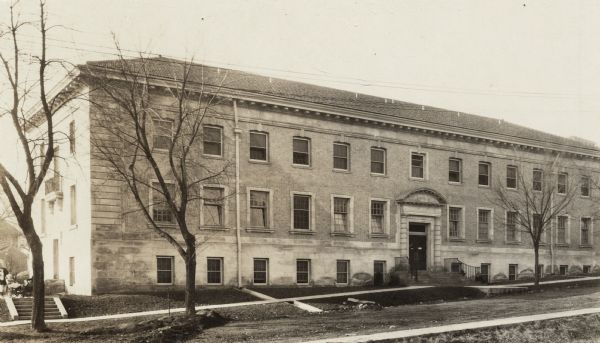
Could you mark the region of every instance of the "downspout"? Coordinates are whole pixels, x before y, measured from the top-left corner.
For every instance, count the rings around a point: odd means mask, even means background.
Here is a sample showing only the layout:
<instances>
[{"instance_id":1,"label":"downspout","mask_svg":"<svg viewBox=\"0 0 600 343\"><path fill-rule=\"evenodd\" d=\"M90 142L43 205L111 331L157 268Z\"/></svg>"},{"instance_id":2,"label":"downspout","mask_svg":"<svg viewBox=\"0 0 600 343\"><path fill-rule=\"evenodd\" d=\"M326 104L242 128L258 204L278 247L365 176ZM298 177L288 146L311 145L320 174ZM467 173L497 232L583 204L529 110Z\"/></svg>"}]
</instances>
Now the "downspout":
<instances>
[{"instance_id":1,"label":"downspout","mask_svg":"<svg viewBox=\"0 0 600 343\"><path fill-rule=\"evenodd\" d=\"M237 286L242 288L241 263L241 252L242 248L241 244L240 209L240 170L239 147L240 140L241 130L238 125L238 118L237 101L233 98L234 122L235 144L235 189L236 211L236 232L237 254Z\"/></svg>"}]
</instances>

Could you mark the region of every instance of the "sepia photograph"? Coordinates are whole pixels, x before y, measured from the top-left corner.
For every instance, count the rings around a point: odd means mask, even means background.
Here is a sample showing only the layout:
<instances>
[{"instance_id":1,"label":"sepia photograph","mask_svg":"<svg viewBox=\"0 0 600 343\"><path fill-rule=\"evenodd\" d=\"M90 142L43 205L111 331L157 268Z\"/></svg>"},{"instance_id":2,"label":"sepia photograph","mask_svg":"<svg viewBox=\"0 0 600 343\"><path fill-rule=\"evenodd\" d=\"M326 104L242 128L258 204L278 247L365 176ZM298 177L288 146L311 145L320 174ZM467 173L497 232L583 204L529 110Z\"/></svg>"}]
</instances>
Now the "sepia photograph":
<instances>
[{"instance_id":1,"label":"sepia photograph","mask_svg":"<svg viewBox=\"0 0 600 343\"><path fill-rule=\"evenodd\" d=\"M575 343L600 342L600 14L600 2L584 0L425 1L361 0L173 0L0 0L0 342L79 342L316 343L407 342Z\"/></svg>"}]
</instances>

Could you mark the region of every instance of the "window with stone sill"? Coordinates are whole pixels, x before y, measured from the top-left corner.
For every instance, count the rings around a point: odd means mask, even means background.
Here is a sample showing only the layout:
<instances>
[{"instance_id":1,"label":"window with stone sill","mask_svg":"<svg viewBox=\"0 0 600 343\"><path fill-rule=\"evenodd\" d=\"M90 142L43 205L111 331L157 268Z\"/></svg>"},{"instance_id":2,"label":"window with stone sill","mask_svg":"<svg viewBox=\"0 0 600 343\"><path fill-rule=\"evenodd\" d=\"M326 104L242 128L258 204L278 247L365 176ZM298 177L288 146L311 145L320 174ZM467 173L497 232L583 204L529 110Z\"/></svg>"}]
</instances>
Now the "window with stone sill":
<instances>
[{"instance_id":1,"label":"window with stone sill","mask_svg":"<svg viewBox=\"0 0 600 343\"><path fill-rule=\"evenodd\" d=\"M334 197L333 202L334 210L333 208L334 218L334 232L349 232L349 207L350 199L346 198Z\"/></svg>"},{"instance_id":2,"label":"window with stone sill","mask_svg":"<svg viewBox=\"0 0 600 343\"><path fill-rule=\"evenodd\" d=\"M516 189L517 187L517 180L518 170L516 166L507 166L506 175L506 187L510 189Z\"/></svg>"},{"instance_id":3,"label":"window with stone sill","mask_svg":"<svg viewBox=\"0 0 600 343\"><path fill-rule=\"evenodd\" d=\"M510 211L506 213L506 229L507 241L510 242L516 242L518 239L517 223L518 219L518 213L513 211Z\"/></svg>"},{"instance_id":4,"label":"window with stone sill","mask_svg":"<svg viewBox=\"0 0 600 343\"><path fill-rule=\"evenodd\" d=\"M299 284L309 284L310 282L310 262L312 262L308 259L299 259L297 260L296 261L296 283Z\"/></svg>"},{"instance_id":5,"label":"window with stone sill","mask_svg":"<svg viewBox=\"0 0 600 343\"><path fill-rule=\"evenodd\" d=\"M539 169L535 169L533 170L532 185L532 189L535 191L542 191L543 177L543 171Z\"/></svg>"},{"instance_id":6,"label":"window with stone sill","mask_svg":"<svg viewBox=\"0 0 600 343\"><path fill-rule=\"evenodd\" d=\"M386 150L382 148L371 147L371 173L384 175L386 172Z\"/></svg>"},{"instance_id":7,"label":"window with stone sill","mask_svg":"<svg viewBox=\"0 0 600 343\"><path fill-rule=\"evenodd\" d=\"M262 284L264 285L268 283L268 259L264 258L255 258L253 261L253 284Z\"/></svg>"},{"instance_id":8,"label":"window with stone sill","mask_svg":"<svg viewBox=\"0 0 600 343\"><path fill-rule=\"evenodd\" d=\"M207 284L222 284L223 264L223 258L219 257L208 257L207 260Z\"/></svg>"},{"instance_id":9,"label":"window with stone sill","mask_svg":"<svg viewBox=\"0 0 600 343\"><path fill-rule=\"evenodd\" d=\"M591 218L581 218L581 245L590 245L591 243L590 235L591 223Z\"/></svg>"},{"instance_id":10,"label":"window with stone sill","mask_svg":"<svg viewBox=\"0 0 600 343\"><path fill-rule=\"evenodd\" d=\"M337 143L337 142L333 144L333 168L337 170L343 170L348 171L350 166L350 145L346 143Z\"/></svg>"},{"instance_id":11,"label":"window with stone sill","mask_svg":"<svg viewBox=\"0 0 600 343\"><path fill-rule=\"evenodd\" d=\"M310 211L311 203L311 195L306 195L294 194L293 197L293 230L301 230L308 231L311 229L310 224L311 215Z\"/></svg>"},{"instance_id":12,"label":"window with stone sill","mask_svg":"<svg viewBox=\"0 0 600 343\"><path fill-rule=\"evenodd\" d=\"M157 256L157 284L172 284L174 275L173 268L174 256Z\"/></svg>"},{"instance_id":13,"label":"window with stone sill","mask_svg":"<svg viewBox=\"0 0 600 343\"><path fill-rule=\"evenodd\" d=\"M217 187L204 187L202 196L203 204L202 210L203 212L203 225L209 227L220 227L224 226L224 189Z\"/></svg>"},{"instance_id":14,"label":"window with stone sill","mask_svg":"<svg viewBox=\"0 0 600 343\"><path fill-rule=\"evenodd\" d=\"M250 131L250 159L256 161L268 161L268 134L263 132Z\"/></svg>"},{"instance_id":15,"label":"window with stone sill","mask_svg":"<svg viewBox=\"0 0 600 343\"><path fill-rule=\"evenodd\" d=\"M478 212L478 239L483 241L490 240L490 236L491 214L491 210L479 209Z\"/></svg>"},{"instance_id":16,"label":"window with stone sill","mask_svg":"<svg viewBox=\"0 0 600 343\"><path fill-rule=\"evenodd\" d=\"M458 207L449 207L449 237L452 238L457 239L461 237L462 215L462 208Z\"/></svg>"},{"instance_id":17,"label":"window with stone sill","mask_svg":"<svg viewBox=\"0 0 600 343\"><path fill-rule=\"evenodd\" d=\"M254 228L268 228L269 224L268 222L269 214L269 192L263 191L259 191L252 190L250 193L250 226Z\"/></svg>"},{"instance_id":18,"label":"window with stone sill","mask_svg":"<svg viewBox=\"0 0 600 343\"><path fill-rule=\"evenodd\" d=\"M585 197L589 197L590 195L590 178L587 176L582 176L581 179L581 187L580 185L581 196Z\"/></svg>"},{"instance_id":19,"label":"window with stone sill","mask_svg":"<svg viewBox=\"0 0 600 343\"><path fill-rule=\"evenodd\" d=\"M374 234L385 234L385 218L386 202L373 200L371 202L371 232Z\"/></svg>"},{"instance_id":20,"label":"window with stone sill","mask_svg":"<svg viewBox=\"0 0 600 343\"><path fill-rule=\"evenodd\" d=\"M161 150L169 150L171 145L172 139L172 128L173 122L169 120L156 119L152 120L153 126L153 148Z\"/></svg>"},{"instance_id":21,"label":"window with stone sill","mask_svg":"<svg viewBox=\"0 0 600 343\"><path fill-rule=\"evenodd\" d=\"M491 164L487 162L479 162L478 173L478 184L482 186L490 186L491 174Z\"/></svg>"},{"instance_id":22,"label":"window with stone sill","mask_svg":"<svg viewBox=\"0 0 600 343\"><path fill-rule=\"evenodd\" d=\"M450 158L449 161L449 182L458 183L462 181L461 175L462 169L462 161L459 159L454 158Z\"/></svg>"},{"instance_id":23,"label":"window with stone sill","mask_svg":"<svg viewBox=\"0 0 600 343\"><path fill-rule=\"evenodd\" d=\"M348 284L349 276L349 265L350 261L348 260L337 260L336 263L336 283L341 284Z\"/></svg>"},{"instance_id":24,"label":"window with stone sill","mask_svg":"<svg viewBox=\"0 0 600 343\"><path fill-rule=\"evenodd\" d=\"M558 216L557 221L557 244L566 244L567 242L567 232L568 228L567 225L568 221L568 217L566 216Z\"/></svg>"},{"instance_id":25,"label":"window with stone sill","mask_svg":"<svg viewBox=\"0 0 600 343\"><path fill-rule=\"evenodd\" d=\"M162 192L162 188L159 182L152 182L152 189L150 190L151 196L151 211L153 220L158 224L174 224L175 222L174 218L165 198L164 194ZM175 192L175 185L171 183L166 183L167 189L171 196L174 196Z\"/></svg>"},{"instance_id":26,"label":"window with stone sill","mask_svg":"<svg viewBox=\"0 0 600 343\"><path fill-rule=\"evenodd\" d=\"M568 175L565 173L560 173L558 174L557 183L557 193L560 194L566 194L567 192L567 185Z\"/></svg>"},{"instance_id":27,"label":"window with stone sill","mask_svg":"<svg viewBox=\"0 0 600 343\"><path fill-rule=\"evenodd\" d=\"M311 161L310 154L310 139L301 137L293 137L293 164L298 165L310 166Z\"/></svg>"},{"instance_id":28,"label":"window with stone sill","mask_svg":"<svg viewBox=\"0 0 600 343\"><path fill-rule=\"evenodd\" d=\"M411 177L413 178L424 179L425 175L425 155L420 153L412 153L411 156Z\"/></svg>"},{"instance_id":29,"label":"window with stone sill","mask_svg":"<svg viewBox=\"0 0 600 343\"><path fill-rule=\"evenodd\" d=\"M203 154L213 156L223 156L223 148L222 150L223 143L222 128L217 126L209 126L207 125L203 127Z\"/></svg>"}]
</instances>

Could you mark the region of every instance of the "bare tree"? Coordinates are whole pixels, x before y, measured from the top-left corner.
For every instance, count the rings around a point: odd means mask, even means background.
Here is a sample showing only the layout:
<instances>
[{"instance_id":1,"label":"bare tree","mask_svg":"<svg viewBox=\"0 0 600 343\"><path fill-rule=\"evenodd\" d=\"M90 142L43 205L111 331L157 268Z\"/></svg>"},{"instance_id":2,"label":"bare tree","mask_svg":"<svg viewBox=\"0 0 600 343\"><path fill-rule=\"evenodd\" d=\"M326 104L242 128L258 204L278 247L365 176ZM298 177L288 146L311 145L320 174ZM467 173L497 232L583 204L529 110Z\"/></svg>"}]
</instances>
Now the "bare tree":
<instances>
[{"instance_id":1,"label":"bare tree","mask_svg":"<svg viewBox=\"0 0 600 343\"><path fill-rule=\"evenodd\" d=\"M0 161L0 186L10 205L10 209L25 237L32 254L33 282L33 309L31 327L38 332L46 329L44 318L44 265L42 253L42 244L36 231L32 217L32 205L54 158L57 139L52 116L69 102L70 94L67 89L51 97L46 86L51 66L64 67L62 61L47 58L46 38L49 30L47 14L44 1L39 1L39 21L30 22L20 21L15 1L10 7L10 21L6 23L0 32L0 38L6 38L10 41L11 53L0 52L0 60L6 77L5 82L12 97L8 108L2 108L1 116L8 116L18 137L20 151L25 159L26 180L21 180L11 167L16 167L7 161ZM30 56L20 48L19 33L26 27L33 27L39 32L41 43L39 54ZM28 112L25 107L28 99L32 99L41 104L41 109L34 113ZM28 80L26 71L32 68L37 69L34 81Z\"/></svg>"},{"instance_id":2,"label":"bare tree","mask_svg":"<svg viewBox=\"0 0 600 343\"><path fill-rule=\"evenodd\" d=\"M514 176L503 180L497 179L493 185L493 195L490 201L507 212L504 225L507 231L507 235L526 234L531 240L532 247L534 251L534 285L538 288L541 274L539 262L539 246L545 243L551 244L552 236L550 238L552 223L559 216L568 211L572 205L575 196L578 190L579 183L577 176L562 172L567 169L561 164L558 155L550 161L542 165L531 173L531 177L525 176L524 169L515 165Z\"/></svg>"},{"instance_id":3,"label":"bare tree","mask_svg":"<svg viewBox=\"0 0 600 343\"><path fill-rule=\"evenodd\" d=\"M122 181L135 200L137 212L142 214L150 229L173 246L185 263L185 300L186 314L191 315L195 313L196 250L200 243L195 234L194 220L198 217L200 200L212 202L222 202L227 195L203 191L202 186L206 184L220 184L227 176L228 163L208 163L202 156L200 148L204 135L212 135L202 130L205 117L217 114L221 99L218 95L220 85L209 85L202 82L203 67L192 63L142 57L128 60L119 54L119 60L101 66L88 63L87 70L89 86L94 89L90 100L97 110L92 111L92 138L93 158L103 161L108 171L118 180ZM170 75L167 79L154 77L152 73L157 68L167 68ZM214 146L218 151L222 146ZM214 216L223 216L221 212Z\"/></svg>"}]
</instances>

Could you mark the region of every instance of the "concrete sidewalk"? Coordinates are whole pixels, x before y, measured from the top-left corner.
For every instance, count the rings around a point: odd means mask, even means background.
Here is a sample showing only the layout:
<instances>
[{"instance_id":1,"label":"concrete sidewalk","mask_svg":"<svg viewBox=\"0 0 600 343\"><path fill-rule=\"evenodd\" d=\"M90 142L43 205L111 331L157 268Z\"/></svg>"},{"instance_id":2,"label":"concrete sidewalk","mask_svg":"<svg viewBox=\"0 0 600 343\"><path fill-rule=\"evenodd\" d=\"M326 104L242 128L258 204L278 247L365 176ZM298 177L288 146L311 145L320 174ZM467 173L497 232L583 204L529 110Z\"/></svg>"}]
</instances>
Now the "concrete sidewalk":
<instances>
[{"instance_id":1,"label":"concrete sidewalk","mask_svg":"<svg viewBox=\"0 0 600 343\"><path fill-rule=\"evenodd\" d=\"M408 287L379 289L328 294L297 297L253 301L236 303L212 305L197 306L195 310L203 310L225 308L277 303L300 301L335 297L342 296L352 296L375 293L403 291L416 289L429 288L433 286L410 286ZM46 320L46 323L59 323L78 322L129 318L142 316L159 315L164 315L169 313L175 313L184 312L186 308L175 308L170 310L159 310L138 312L98 316L77 318ZM29 324L30 320L17 320L19 321L0 322L0 327L4 327Z\"/></svg>"},{"instance_id":2,"label":"concrete sidewalk","mask_svg":"<svg viewBox=\"0 0 600 343\"><path fill-rule=\"evenodd\" d=\"M348 343L375 342L385 340L407 338L425 335L444 333L458 331L484 328L508 325L512 325L536 321L546 320L570 317L591 314L596 314L600 313L600 308L588 308L585 309L557 312L542 314L504 318L491 320L471 322L415 329L401 330L366 335L348 336L310 341L303 343Z\"/></svg>"}]
</instances>

